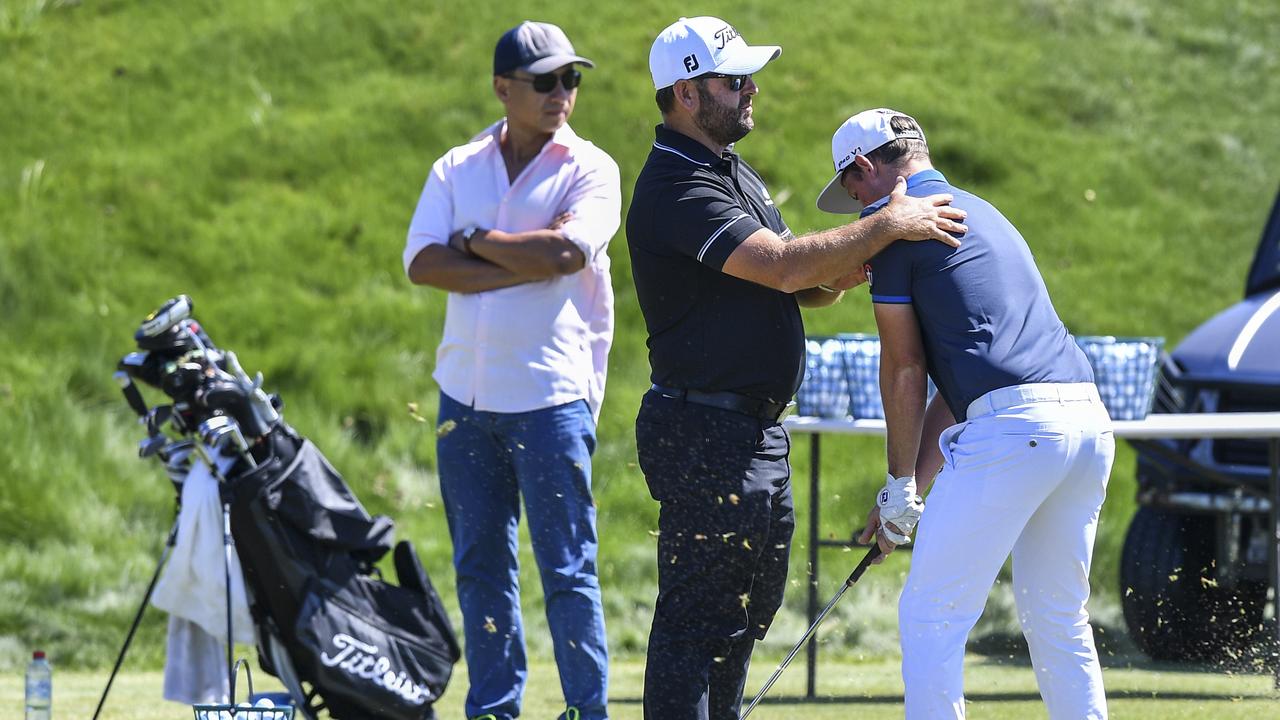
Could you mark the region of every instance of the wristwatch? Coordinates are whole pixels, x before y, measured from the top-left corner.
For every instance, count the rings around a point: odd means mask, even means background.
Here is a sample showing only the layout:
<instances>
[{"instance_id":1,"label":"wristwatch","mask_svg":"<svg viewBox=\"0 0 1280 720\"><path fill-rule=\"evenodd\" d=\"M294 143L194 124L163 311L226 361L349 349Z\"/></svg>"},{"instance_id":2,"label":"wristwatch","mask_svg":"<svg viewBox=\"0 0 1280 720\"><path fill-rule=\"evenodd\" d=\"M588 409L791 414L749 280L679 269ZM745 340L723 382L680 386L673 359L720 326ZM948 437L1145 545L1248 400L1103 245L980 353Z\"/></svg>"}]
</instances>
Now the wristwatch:
<instances>
[{"instance_id":1,"label":"wristwatch","mask_svg":"<svg viewBox=\"0 0 1280 720\"><path fill-rule=\"evenodd\" d=\"M462 232L462 243L464 252L469 255L474 255L474 254L471 248L471 242L473 237L479 230L479 228L475 226L467 226Z\"/></svg>"}]
</instances>

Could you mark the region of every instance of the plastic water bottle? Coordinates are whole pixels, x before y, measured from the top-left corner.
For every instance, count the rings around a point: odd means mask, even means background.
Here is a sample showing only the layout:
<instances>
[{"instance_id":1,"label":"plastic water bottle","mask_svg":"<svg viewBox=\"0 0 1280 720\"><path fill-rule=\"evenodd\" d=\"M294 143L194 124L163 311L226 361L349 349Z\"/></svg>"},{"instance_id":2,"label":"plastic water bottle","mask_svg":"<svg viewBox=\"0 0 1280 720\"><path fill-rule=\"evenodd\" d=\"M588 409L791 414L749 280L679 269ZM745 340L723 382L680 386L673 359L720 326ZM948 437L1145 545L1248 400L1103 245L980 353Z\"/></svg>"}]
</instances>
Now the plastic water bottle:
<instances>
[{"instance_id":1,"label":"plastic water bottle","mask_svg":"<svg viewBox=\"0 0 1280 720\"><path fill-rule=\"evenodd\" d=\"M27 667L25 675L25 720L51 720L51 668L43 651L34 651L32 660Z\"/></svg>"}]
</instances>

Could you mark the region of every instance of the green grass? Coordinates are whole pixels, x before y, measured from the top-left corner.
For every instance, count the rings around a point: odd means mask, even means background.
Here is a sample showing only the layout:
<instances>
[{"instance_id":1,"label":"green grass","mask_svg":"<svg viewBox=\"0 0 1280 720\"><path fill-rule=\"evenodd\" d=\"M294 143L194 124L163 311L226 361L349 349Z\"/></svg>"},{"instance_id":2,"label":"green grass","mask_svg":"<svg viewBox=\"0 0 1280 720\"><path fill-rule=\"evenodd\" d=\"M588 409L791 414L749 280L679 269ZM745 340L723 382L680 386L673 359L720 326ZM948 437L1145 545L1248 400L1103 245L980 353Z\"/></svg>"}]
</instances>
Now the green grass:
<instances>
[{"instance_id":1,"label":"green grass","mask_svg":"<svg viewBox=\"0 0 1280 720\"><path fill-rule=\"evenodd\" d=\"M0 668L16 668L33 646L44 646L61 668L109 664L141 594L172 515L172 492L158 469L135 459L140 435L109 376L142 316L172 294L188 292L211 335L286 398L288 420L325 450L373 511L393 514L443 589L453 583L436 482L432 424L417 422L406 407L412 401L432 421L437 394L430 373L443 318L443 294L408 285L399 268L404 232L430 161L501 114L487 72L496 35L527 16L559 22L598 67L586 76L573 126L620 162L626 204L656 117L645 59L654 34L688 8L678 2L444 2L233 0L163 3L0 0L0 389ZM697 10L729 17L750 42L782 44L786 53L758 77L757 128L738 148L763 174L790 225L798 232L830 224L811 204L828 175L830 133L847 115L866 106L891 105L919 117L947 177L995 202L1022 230L1033 248L1062 317L1079 334L1163 335L1173 342L1239 296L1253 247L1280 178L1280 93L1275 92L1280 8L1275 3L1035 0L969 0L953 3L894 3L869 9L836 2L708 2ZM631 424L647 375L643 330L622 235L612 243L618 330L596 461L602 572L611 647L622 658L642 651L654 592L653 539L656 511L635 465ZM884 469L880 442L843 440L826 444L823 535L848 536ZM1133 501L1132 453L1121 452L1099 534L1092 609L1104 630L1119 636L1117 560ZM898 565L859 590L876 611L851 601L834 617L829 653L850 656L892 648ZM805 315L811 333L873 329L865 292L837 308ZM795 547L792 591L772 643L788 643L801 623L805 537ZM537 578L526 554L524 577L532 654L549 658ZM156 668L162 655L163 618L150 614L132 661ZM1007 596L998 589L977 636L1007 634L1013 629ZM807 472L807 452L793 462L798 479ZM804 483L798 483L797 507L807 508Z\"/></svg>"},{"instance_id":2,"label":"green grass","mask_svg":"<svg viewBox=\"0 0 1280 720\"><path fill-rule=\"evenodd\" d=\"M1117 720L1159 717L1165 720L1191 720L1219 716L1267 717L1280 697L1267 674L1209 674L1149 665L1119 665L1103 668L1110 715ZM902 688L896 662L878 659L824 663L819 667L816 702L802 702L805 692L805 672L799 662L790 667L750 717L764 720L802 717L813 720L845 720L851 713L867 717L900 717ZM1047 717L1029 665L970 654L966 670L968 716L974 720L1022 720ZM118 678L102 714L103 720L167 720L192 717L184 706L159 700L162 676L159 672L133 672ZM102 691L107 673L55 673L54 711L61 717L91 717ZM612 665L610 716L616 720L637 720L642 717L643 664L635 660ZM565 710L554 665L540 662L532 666L522 716L532 718L552 718ZM436 708L441 718L460 717L465 696L465 667L458 667L459 674ZM759 690L781 657L758 656L748 682L747 702ZM21 691L19 679L0 677L0 695L16 699ZM273 679L258 679L256 689L279 690Z\"/></svg>"}]
</instances>

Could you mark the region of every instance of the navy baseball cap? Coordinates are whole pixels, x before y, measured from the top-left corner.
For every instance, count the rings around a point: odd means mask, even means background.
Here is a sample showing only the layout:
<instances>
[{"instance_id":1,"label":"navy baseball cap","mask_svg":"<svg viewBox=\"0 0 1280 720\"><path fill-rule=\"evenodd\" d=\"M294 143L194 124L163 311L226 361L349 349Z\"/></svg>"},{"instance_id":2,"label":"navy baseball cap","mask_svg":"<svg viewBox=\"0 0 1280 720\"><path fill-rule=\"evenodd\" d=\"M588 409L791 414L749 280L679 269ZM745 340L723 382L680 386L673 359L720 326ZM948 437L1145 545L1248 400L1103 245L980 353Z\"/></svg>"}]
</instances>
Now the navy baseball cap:
<instances>
[{"instance_id":1,"label":"navy baseball cap","mask_svg":"<svg viewBox=\"0 0 1280 720\"><path fill-rule=\"evenodd\" d=\"M546 73L571 63L577 63L593 68L595 63L578 55L562 29L553 24L530 21L525 21L503 34L495 47L494 62L494 76L503 75L519 69L536 75Z\"/></svg>"}]
</instances>

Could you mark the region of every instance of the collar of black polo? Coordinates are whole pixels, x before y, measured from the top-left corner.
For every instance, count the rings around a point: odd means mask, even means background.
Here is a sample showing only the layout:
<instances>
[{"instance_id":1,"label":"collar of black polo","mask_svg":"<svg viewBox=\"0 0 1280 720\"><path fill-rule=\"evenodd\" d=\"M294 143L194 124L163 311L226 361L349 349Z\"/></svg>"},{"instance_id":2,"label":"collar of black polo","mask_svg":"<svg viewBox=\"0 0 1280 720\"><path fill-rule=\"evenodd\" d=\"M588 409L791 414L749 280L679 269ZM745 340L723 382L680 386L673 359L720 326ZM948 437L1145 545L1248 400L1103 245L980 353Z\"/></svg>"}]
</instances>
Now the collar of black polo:
<instances>
[{"instance_id":1,"label":"collar of black polo","mask_svg":"<svg viewBox=\"0 0 1280 720\"><path fill-rule=\"evenodd\" d=\"M655 140L653 146L657 150L677 156L697 165L708 167L714 167L729 159L726 152L726 157L717 156L703 144L675 130L660 124L655 127Z\"/></svg>"}]
</instances>

